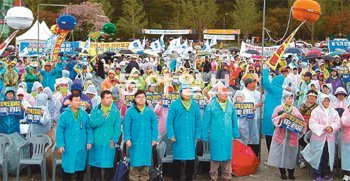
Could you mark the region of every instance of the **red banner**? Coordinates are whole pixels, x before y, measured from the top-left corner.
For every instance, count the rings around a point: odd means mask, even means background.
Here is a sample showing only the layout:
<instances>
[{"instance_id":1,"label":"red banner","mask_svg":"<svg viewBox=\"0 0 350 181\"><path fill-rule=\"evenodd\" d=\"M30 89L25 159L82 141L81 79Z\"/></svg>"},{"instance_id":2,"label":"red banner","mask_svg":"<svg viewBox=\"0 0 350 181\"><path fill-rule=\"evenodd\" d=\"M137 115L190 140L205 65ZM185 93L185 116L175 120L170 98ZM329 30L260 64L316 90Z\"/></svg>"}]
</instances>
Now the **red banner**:
<instances>
[{"instance_id":1,"label":"red banner","mask_svg":"<svg viewBox=\"0 0 350 181\"><path fill-rule=\"evenodd\" d=\"M62 30L60 34L59 34L57 39L56 42L56 43L52 51L51 58L51 62L56 62L58 59L58 55L62 44L65 40L66 37L70 31L68 30Z\"/></svg>"}]
</instances>

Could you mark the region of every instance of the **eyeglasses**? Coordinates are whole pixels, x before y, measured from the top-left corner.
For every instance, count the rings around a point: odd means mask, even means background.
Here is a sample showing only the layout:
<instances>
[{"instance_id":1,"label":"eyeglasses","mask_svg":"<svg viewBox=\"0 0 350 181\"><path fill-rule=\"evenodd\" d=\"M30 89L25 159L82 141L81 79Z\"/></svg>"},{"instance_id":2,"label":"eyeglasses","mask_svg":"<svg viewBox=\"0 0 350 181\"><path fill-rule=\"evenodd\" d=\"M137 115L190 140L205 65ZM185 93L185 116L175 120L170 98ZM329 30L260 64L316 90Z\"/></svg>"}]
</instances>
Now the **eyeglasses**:
<instances>
[{"instance_id":1,"label":"eyeglasses","mask_svg":"<svg viewBox=\"0 0 350 181\"><path fill-rule=\"evenodd\" d=\"M147 97L143 96L137 96L136 99L145 99Z\"/></svg>"}]
</instances>

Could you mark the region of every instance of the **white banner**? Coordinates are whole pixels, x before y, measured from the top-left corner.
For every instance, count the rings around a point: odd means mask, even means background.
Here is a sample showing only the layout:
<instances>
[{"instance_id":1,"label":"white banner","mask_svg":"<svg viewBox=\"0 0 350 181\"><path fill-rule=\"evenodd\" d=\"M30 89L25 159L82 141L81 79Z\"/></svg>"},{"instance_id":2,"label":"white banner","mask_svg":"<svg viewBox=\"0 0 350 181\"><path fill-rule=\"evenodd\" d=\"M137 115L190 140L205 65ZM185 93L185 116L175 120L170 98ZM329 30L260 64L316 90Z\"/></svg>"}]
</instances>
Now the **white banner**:
<instances>
[{"instance_id":1,"label":"white banner","mask_svg":"<svg viewBox=\"0 0 350 181\"><path fill-rule=\"evenodd\" d=\"M235 40L235 35L216 35L208 34L204 34L204 39L213 39L215 36L216 40Z\"/></svg>"},{"instance_id":2,"label":"white banner","mask_svg":"<svg viewBox=\"0 0 350 181\"><path fill-rule=\"evenodd\" d=\"M165 35L179 35L190 34L194 34L194 31L191 29L174 30L169 30L153 29L142 29L141 32L143 34L147 34L160 35L164 34Z\"/></svg>"},{"instance_id":3,"label":"white banner","mask_svg":"<svg viewBox=\"0 0 350 181\"><path fill-rule=\"evenodd\" d=\"M259 52L261 55L262 53L262 48L261 46L257 46L249 44L246 43L242 41L241 46L240 52L241 56L246 50L255 50ZM270 47L264 47L264 51L274 52L280 47L278 46L274 46Z\"/></svg>"}]
</instances>

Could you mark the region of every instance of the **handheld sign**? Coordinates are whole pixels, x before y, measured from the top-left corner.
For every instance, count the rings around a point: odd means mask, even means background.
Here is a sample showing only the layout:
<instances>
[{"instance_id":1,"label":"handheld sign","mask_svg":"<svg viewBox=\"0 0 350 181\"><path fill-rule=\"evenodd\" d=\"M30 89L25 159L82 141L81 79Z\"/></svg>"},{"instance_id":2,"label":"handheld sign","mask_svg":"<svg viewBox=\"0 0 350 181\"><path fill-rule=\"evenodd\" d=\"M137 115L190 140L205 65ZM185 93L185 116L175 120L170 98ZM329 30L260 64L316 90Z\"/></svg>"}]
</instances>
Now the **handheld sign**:
<instances>
[{"instance_id":1,"label":"handheld sign","mask_svg":"<svg viewBox=\"0 0 350 181\"><path fill-rule=\"evenodd\" d=\"M15 115L21 115L22 113L21 105L20 101L1 101L0 104L0 116Z\"/></svg>"},{"instance_id":2,"label":"handheld sign","mask_svg":"<svg viewBox=\"0 0 350 181\"><path fill-rule=\"evenodd\" d=\"M133 103L132 103L134 99L134 95L125 95L125 99L127 108L130 108L131 107Z\"/></svg>"},{"instance_id":3,"label":"handheld sign","mask_svg":"<svg viewBox=\"0 0 350 181\"><path fill-rule=\"evenodd\" d=\"M169 108L171 104L172 103L178 99L179 98L179 94L177 93L172 93L170 94L163 94L162 101L164 103L161 105L165 108Z\"/></svg>"},{"instance_id":4,"label":"handheld sign","mask_svg":"<svg viewBox=\"0 0 350 181\"><path fill-rule=\"evenodd\" d=\"M207 105L207 101L206 100L202 94L198 94L200 95L194 95L193 98L198 104L200 109L205 109Z\"/></svg>"},{"instance_id":5,"label":"handheld sign","mask_svg":"<svg viewBox=\"0 0 350 181\"><path fill-rule=\"evenodd\" d=\"M288 130L293 132L302 134L304 132L305 126L304 121L290 114L286 114L286 116L283 120L281 124L281 126Z\"/></svg>"},{"instance_id":6,"label":"handheld sign","mask_svg":"<svg viewBox=\"0 0 350 181\"><path fill-rule=\"evenodd\" d=\"M41 108L37 108L29 107L27 110L27 122L30 123L36 124L40 124L40 121L43 116L42 113L41 115L42 110Z\"/></svg>"},{"instance_id":7,"label":"handheld sign","mask_svg":"<svg viewBox=\"0 0 350 181\"><path fill-rule=\"evenodd\" d=\"M236 102L234 105L236 110L237 117L243 118L244 117L248 117L246 118L253 119L255 117L254 108L254 103L252 102L239 102L241 103Z\"/></svg>"},{"instance_id":8,"label":"handheld sign","mask_svg":"<svg viewBox=\"0 0 350 181\"><path fill-rule=\"evenodd\" d=\"M155 94L151 95L147 95L147 100L151 101L152 106L155 107L160 100L162 100L162 95L158 94Z\"/></svg>"}]
</instances>

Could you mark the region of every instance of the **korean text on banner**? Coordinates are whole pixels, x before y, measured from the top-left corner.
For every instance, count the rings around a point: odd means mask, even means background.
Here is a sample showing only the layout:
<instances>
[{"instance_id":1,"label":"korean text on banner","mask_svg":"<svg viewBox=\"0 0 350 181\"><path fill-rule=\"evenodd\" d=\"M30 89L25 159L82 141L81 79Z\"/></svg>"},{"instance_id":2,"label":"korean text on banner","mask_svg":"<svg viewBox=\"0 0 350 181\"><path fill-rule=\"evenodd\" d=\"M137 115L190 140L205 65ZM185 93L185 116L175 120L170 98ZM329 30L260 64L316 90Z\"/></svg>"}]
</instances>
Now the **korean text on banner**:
<instances>
[{"instance_id":1,"label":"korean text on banner","mask_svg":"<svg viewBox=\"0 0 350 181\"><path fill-rule=\"evenodd\" d=\"M64 30L59 34L59 35L57 39L56 43L52 51L52 52L51 62L56 62L58 59L58 55L60 51L61 46L64 41L66 37L70 31Z\"/></svg>"}]
</instances>

